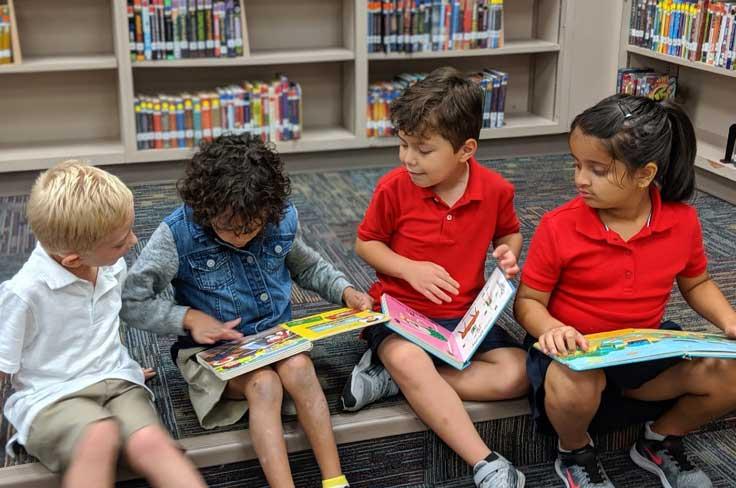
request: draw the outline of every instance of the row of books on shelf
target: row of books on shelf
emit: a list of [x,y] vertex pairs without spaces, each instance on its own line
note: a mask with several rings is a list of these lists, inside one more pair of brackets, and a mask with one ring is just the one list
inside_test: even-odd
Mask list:
[[368,52],[416,52],[456,50],[482,48],[498,48],[503,46],[503,0],[368,0]]
[[243,40],[244,28],[240,0],[127,0],[130,54],[132,61],[157,60],[170,60],[186,58],[243,56]]
[[[394,80],[371,83],[368,90],[367,125],[367,137],[386,137],[396,135],[390,116],[390,104],[408,87],[417,81],[426,77],[426,73],[405,73],[397,76]],[[506,94],[508,82],[508,74],[498,70],[484,69],[479,72],[471,74],[469,78],[477,82],[483,91],[483,117],[482,128],[498,128],[504,126],[504,115]]]
[[617,77],[616,92],[630,95],[645,96],[658,101],[670,99],[674,99],[677,87],[677,78],[673,75],[658,73],[649,68],[622,68],[618,70]]
[[11,14],[10,5],[6,4],[4,5],[0,5],[0,65],[13,63],[14,59],[13,44],[12,40],[13,36],[13,22],[11,22]]
[[264,141],[280,141],[295,140],[301,138],[302,116],[302,95],[300,85],[283,76],[273,82],[267,83],[256,81],[216,88],[212,91],[189,94],[147,96],[139,95],[134,100],[138,149],[191,148],[203,141],[207,142],[222,134],[236,134],[249,133],[260,136]]
[[632,4],[629,39],[630,44],[647,48],[653,51],[732,70],[736,68],[736,2],[727,2],[703,0],[634,0]]

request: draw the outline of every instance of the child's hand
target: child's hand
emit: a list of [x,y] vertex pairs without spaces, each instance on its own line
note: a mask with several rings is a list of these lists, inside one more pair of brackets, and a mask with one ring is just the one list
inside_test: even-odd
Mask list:
[[543,352],[548,355],[555,355],[564,356],[577,350],[578,348],[584,351],[588,350],[588,343],[584,336],[574,328],[569,326],[560,326],[546,332],[539,337],[539,343]]
[[459,283],[452,278],[444,268],[434,263],[425,261],[413,261],[407,267],[402,277],[417,291],[433,303],[438,304],[442,304],[442,302],[451,302],[452,298],[448,294],[459,295]]
[[241,317],[224,323],[198,310],[193,309],[189,309],[184,318],[184,328],[189,330],[194,340],[200,344],[213,344],[218,341],[223,340],[235,340],[243,338],[243,334],[236,330],[232,330],[240,323]]
[[352,287],[348,287],[344,290],[342,298],[347,307],[359,310],[368,310],[372,309],[374,300],[367,294],[359,291]]
[[517,259],[507,244],[502,244],[495,248],[492,255],[496,259],[501,270],[504,271],[506,278],[511,279],[519,273],[519,267],[517,263]]
[[142,368],[143,373],[144,377],[144,380],[147,381],[152,378],[156,376],[157,373],[156,373],[154,369],[150,368]]
[[724,331],[727,337],[732,339],[736,339],[736,318],[732,323],[728,324],[724,329]]

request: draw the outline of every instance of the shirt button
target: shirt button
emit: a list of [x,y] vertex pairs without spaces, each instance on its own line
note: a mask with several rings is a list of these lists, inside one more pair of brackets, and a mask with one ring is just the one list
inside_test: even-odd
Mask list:
[[210,268],[214,267],[215,265],[215,261],[212,259],[208,259],[206,263],[207,267]]
[[283,247],[280,245],[276,245],[274,249],[274,251],[278,254],[279,254],[283,251]]
[[254,264],[255,260],[256,259],[252,256],[248,256],[246,260],[248,264]]
[[625,277],[627,278],[631,278],[632,276],[632,272],[630,271],[626,271],[625,273]]
[[450,221],[453,219],[453,216],[450,214],[447,215],[447,220]]
[[259,297],[262,302],[264,302],[268,301],[268,294],[264,292]]

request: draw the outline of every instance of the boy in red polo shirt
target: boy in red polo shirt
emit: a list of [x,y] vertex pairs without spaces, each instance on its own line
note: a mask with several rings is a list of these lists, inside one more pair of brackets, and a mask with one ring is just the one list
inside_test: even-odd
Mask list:
[[[518,273],[517,259],[523,243],[513,205],[514,187],[498,174],[480,165],[474,158],[482,120],[482,93],[478,86],[450,68],[441,68],[407,89],[391,106],[392,120],[399,133],[401,166],[380,179],[359,230],[355,252],[376,269],[378,280],[368,291],[378,304],[382,293],[388,293],[449,329],[453,330],[485,283],[484,268],[489,246],[495,245],[493,255],[509,277]],[[524,366],[525,353],[501,327],[493,327],[466,370],[460,371],[434,361],[425,351],[382,326],[373,326],[363,332],[370,348],[355,368],[343,393],[343,402],[346,410],[356,410],[368,403],[401,390],[416,413],[444,442],[474,468],[475,483],[480,487],[523,487],[525,477],[504,458],[491,451],[481,438],[462,404],[462,400],[486,401],[518,397],[528,390]]]
[[[579,348],[587,349],[585,334],[631,327],[680,329],[675,322],[661,323],[674,280],[688,305],[731,337],[736,339],[736,313],[708,274],[699,220],[695,209],[684,202],[693,195],[696,140],[691,122],[679,107],[641,97],[616,95],[583,112],[571,123],[570,146],[575,163],[575,184],[580,196],[544,216],[532,240],[515,305],[516,320],[528,330],[527,347],[538,339],[545,353],[564,355]],[[644,433],[630,451],[631,459],[640,467],[658,476],[664,488],[711,488],[709,477],[690,462],[683,448],[681,436],[736,408],[736,361],[709,358],[690,361],[669,359],[580,372],[573,371],[532,348],[527,359],[532,413],[542,429],[553,429],[560,438],[555,470],[567,488],[613,488],[597,457],[587,431],[656,419],[645,424]]]

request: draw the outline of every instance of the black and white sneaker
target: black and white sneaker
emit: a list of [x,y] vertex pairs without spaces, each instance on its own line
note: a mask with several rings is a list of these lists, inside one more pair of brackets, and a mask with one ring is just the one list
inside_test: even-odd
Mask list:
[[398,385],[394,382],[387,370],[381,364],[373,364],[372,359],[372,350],[368,349],[353,369],[343,390],[341,398],[344,410],[349,411],[356,411],[368,404],[376,401],[382,398],[392,396],[399,393]]
[[712,482],[706,474],[691,463],[684,449],[682,442],[682,437],[668,436],[660,441],[647,439],[643,436],[631,447],[630,456],[634,463],[643,469],[658,476],[664,488],[712,488]]
[[555,463],[555,469],[558,475],[562,480],[566,488],[614,488],[614,487],[604,470],[593,445],[589,445],[569,452],[558,451],[558,457]]

